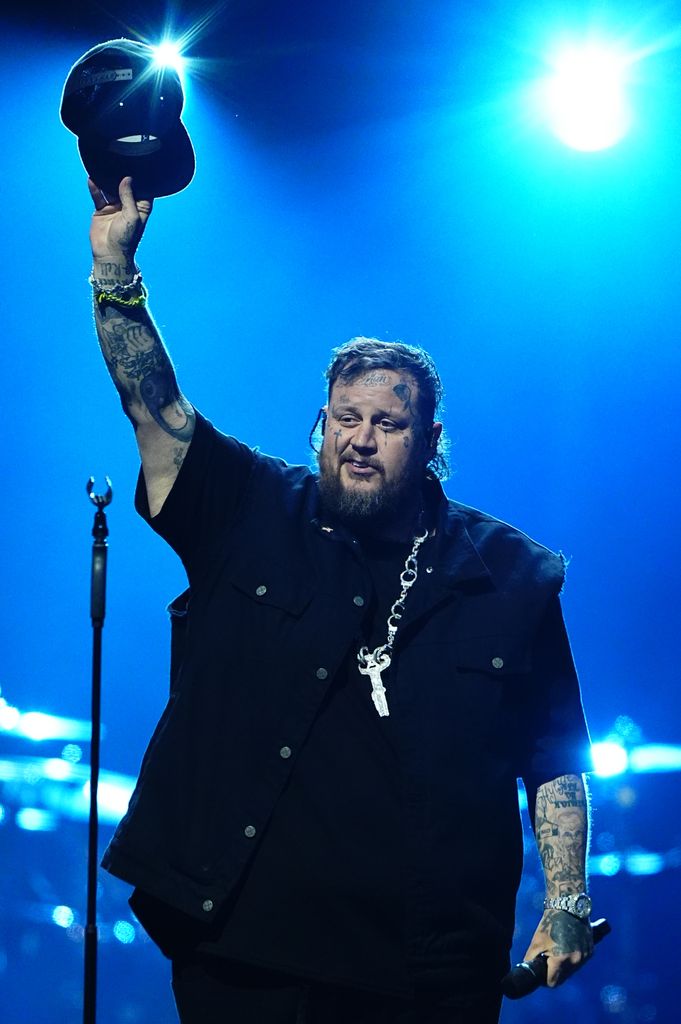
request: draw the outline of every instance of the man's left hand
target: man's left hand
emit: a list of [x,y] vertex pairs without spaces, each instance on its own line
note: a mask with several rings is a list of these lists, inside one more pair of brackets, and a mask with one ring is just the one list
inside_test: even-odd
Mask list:
[[564,911],[551,909],[545,911],[523,959],[529,962],[541,954],[547,954],[547,986],[552,988],[561,984],[583,965],[593,954],[593,936],[589,921],[580,919]]

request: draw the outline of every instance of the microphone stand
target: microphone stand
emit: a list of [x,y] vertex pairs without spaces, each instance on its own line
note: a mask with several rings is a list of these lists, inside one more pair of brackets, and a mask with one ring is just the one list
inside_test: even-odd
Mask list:
[[105,617],[107,546],[108,529],[104,508],[112,501],[113,493],[110,479],[106,476],[107,490],[102,496],[94,492],[94,478],[90,477],[86,485],[86,490],[90,500],[96,507],[92,532],[93,539],[91,573],[90,612],[93,631],[92,663],[90,800],[88,834],[87,891],[87,907],[84,940],[84,983],[83,1024],[95,1024],[96,1016],[97,959],[98,932],[97,927],[98,816],[97,804],[100,752],[102,631]]

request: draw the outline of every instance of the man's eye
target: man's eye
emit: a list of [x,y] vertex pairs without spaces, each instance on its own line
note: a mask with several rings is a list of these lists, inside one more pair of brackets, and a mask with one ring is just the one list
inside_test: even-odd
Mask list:
[[382,420],[379,425],[382,430],[386,431],[390,431],[396,429],[396,425],[393,421],[387,420]]
[[348,415],[344,415],[339,418],[339,423],[343,426],[352,426],[357,422],[355,417]]

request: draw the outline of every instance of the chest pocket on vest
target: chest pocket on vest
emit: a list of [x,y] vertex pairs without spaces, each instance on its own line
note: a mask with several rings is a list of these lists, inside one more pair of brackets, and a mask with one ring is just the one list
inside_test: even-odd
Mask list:
[[252,564],[236,566],[229,575],[229,581],[239,592],[252,600],[255,605],[260,605],[288,613],[293,616],[301,616],[312,599],[314,592],[312,580],[303,578],[280,565],[269,563],[259,567]]
[[531,649],[526,635],[492,635],[491,636],[471,637],[455,641],[453,653],[454,664],[458,670],[467,673],[482,673],[501,679],[530,672],[532,665]]

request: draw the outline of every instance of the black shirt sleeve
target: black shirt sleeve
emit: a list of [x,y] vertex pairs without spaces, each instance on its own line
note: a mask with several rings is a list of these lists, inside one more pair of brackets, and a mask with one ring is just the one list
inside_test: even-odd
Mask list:
[[524,725],[524,749],[521,753],[522,776],[529,793],[542,784],[566,774],[580,774],[592,770],[589,736],[582,705],[579,683],[564,622],[559,598],[555,596],[549,603],[536,636],[530,685],[525,695],[523,711]]
[[139,476],[135,499],[136,510],[181,558],[191,583],[201,574],[238,513],[241,497],[247,485],[255,460],[254,451],[235,439],[219,432],[197,411],[195,432],[175,482],[159,513],[155,517],[150,515],[143,472]]

